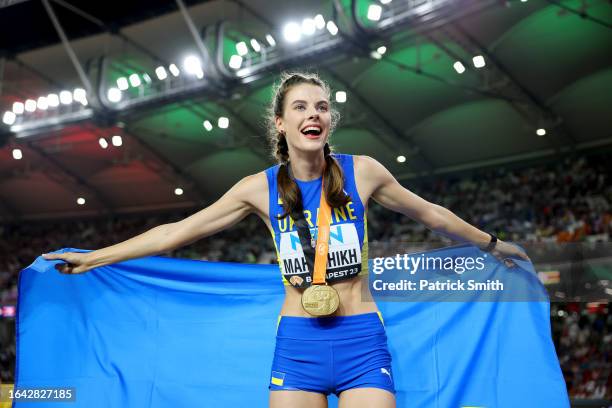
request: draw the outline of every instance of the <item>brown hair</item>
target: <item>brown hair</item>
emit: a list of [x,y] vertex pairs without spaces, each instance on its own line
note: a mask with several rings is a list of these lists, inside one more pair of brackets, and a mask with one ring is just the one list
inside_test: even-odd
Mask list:
[[[281,74],[280,81],[274,87],[272,102],[269,109],[268,120],[268,136],[273,156],[280,165],[277,178],[277,184],[285,213],[277,218],[283,218],[303,211],[303,204],[300,190],[297,184],[289,175],[289,154],[287,141],[285,135],[277,130],[274,118],[283,116],[286,93],[294,86],[301,84],[311,84],[323,88],[329,100],[330,94],[330,89],[327,83],[320,79],[317,74],[307,73],[286,73]],[[326,164],[324,172],[324,187],[326,200],[332,208],[345,206],[351,198],[344,192],[343,177],[343,172],[341,167],[331,155],[332,148],[327,142],[324,147],[324,153]],[[331,106],[330,111],[332,116],[330,134],[338,123],[339,113]]]

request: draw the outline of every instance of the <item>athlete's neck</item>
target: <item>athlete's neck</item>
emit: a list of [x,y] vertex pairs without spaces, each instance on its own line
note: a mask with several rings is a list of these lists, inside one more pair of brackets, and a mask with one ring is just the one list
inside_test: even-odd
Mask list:
[[299,152],[290,153],[290,164],[293,177],[301,181],[305,181],[314,180],[322,176],[325,166],[325,159],[323,151],[318,152],[312,152],[311,154],[307,154]]

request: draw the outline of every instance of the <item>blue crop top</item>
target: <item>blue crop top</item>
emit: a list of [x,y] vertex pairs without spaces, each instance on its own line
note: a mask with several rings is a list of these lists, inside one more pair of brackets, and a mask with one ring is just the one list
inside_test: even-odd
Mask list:
[[[331,209],[330,237],[326,279],[328,284],[368,274],[367,215],[357,191],[354,174],[353,155],[332,154],[344,171],[344,190],[352,200],[343,207]],[[292,219],[288,216],[282,219],[276,217],[284,213],[280,196],[277,187],[277,176],[280,164],[266,169],[269,191],[269,214],[273,237],[284,285],[291,285],[297,288],[304,288],[311,285],[311,273],[308,269],[296,227]],[[309,225],[312,236],[316,238],[317,229],[316,224],[321,191],[322,177],[309,181],[296,180],[302,195],[305,218]]]

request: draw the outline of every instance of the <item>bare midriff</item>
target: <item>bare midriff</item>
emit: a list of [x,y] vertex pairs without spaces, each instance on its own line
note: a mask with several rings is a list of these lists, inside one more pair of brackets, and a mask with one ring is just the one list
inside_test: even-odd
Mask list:
[[[340,301],[339,307],[332,316],[340,316],[361,314],[374,312],[378,312],[377,305],[372,299],[369,289],[367,276],[365,277],[357,277],[344,281],[331,284],[332,287],[336,289],[339,295]],[[285,285],[286,294],[280,314],[282,316],[315,317],[306,312],[303,308],[301,302],[301,297],[303,290]]]

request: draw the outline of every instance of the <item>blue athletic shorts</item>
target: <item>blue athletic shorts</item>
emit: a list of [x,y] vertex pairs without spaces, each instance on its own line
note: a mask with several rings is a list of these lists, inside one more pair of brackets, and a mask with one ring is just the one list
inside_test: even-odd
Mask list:
[[359,315],[313,318],[281,316],[278,323],[275,352],[272,367],[269,389],[273,391],[282,390],[300,390],[321,393],[327,395],[331,393],[338,395],[345,390],[354,388],[371,387],[383,389],[395,394],[391,368],[391,356],[388,350],[385,330],[380,313],[368,313]]

